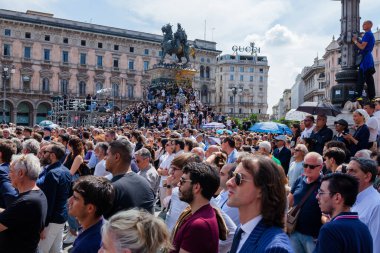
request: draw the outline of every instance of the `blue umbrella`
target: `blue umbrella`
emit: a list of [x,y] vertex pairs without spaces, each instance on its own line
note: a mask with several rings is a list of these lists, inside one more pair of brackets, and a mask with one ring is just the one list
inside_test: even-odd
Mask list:
[[226,133],[230,135],[232,134],[232,131],[224,129],[219,129],[215,132],[218,134],[221,134]]
[[279,123],[273,122],[260,122],[253,125],[253,126],[249,128],[249,131],[263,133],[282,134],[292,134],[292,132],[290,128],[287,125]]

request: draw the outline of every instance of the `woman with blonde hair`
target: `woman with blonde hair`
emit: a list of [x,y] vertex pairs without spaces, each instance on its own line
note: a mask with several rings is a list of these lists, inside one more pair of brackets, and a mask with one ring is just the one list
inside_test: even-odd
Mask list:
[[170,241],[170,235],[163,221],[160,219],[145,211],[141,210],[132,209],[130,210],[120,212],[111,217],[108,221],[104,221],[102,229],[102,246],[98,252],[101,253],[117,253],[121,252],[126,253],[156,253],[162,250],[170,250],[172,247]]

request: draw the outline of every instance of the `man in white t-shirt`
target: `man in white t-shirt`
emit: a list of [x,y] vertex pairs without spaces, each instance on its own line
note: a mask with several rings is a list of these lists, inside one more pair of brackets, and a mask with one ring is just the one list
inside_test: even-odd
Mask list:
[[112,177],[112,175],[110,172],[106,171],[105,163],[105,159],[107,152],[109,146],[107,142],[100,142],[96,144],[94,151],[95,154],[98,159],[99,162],[97,163],[95,167],[94,174],[96,176],[106,177],[109,179],[113,178]]
[[309,138],[314,128],[314,116],[310,115],[311,116],[306,116],[304,120],[305,129],[304,130],[301,134],[301,139]]
[[378,121],[374,115],[375,107],[375,106],[373,103],[369,102],[365,104],[364,109],[368,114],[371,117],[366,121],[366,125],[368,126],[370,133],[369,140],[369,144],[368,149],[370,149],[372,151],[376,151],[377,149],[377,137],[379,128],[379,124]]
[[377,142],[378,146],[377,144],[378,148],[380,145],[379,146],[380,139],[379,141],[380,131],[380,98],[377,98],[374,103],[375,107],[374,117],[377,119],[379,127],[378,132],[378,138]]

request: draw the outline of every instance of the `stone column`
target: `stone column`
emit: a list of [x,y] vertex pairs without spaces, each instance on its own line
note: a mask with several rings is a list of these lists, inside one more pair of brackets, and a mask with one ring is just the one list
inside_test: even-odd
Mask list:
[[34,109],[33,112],[32,118],[32,122],[30,122],[30,125],[33,126],[36,124],[37,120],[37,114],[38,110],[36,109]]
[[10,122],[15,123],[13,124],[17,124],[17,108],[15,108],[11,111],[10,118]]
[[336,73],[336,80],[338,84],[331,89],[331,99],[333,104],[342,105],[349,99],[354,96],[355,87],[357,80],[357,74],[358,76],[357,68],[355,65],[355,46],[352,42],[353,35],[358,35],[360,31],[360,19],[359,8],[360,0],[341,0],[342,6],[341,29],[341,33],[338,42],[341,48],[341,66],[342,70]]

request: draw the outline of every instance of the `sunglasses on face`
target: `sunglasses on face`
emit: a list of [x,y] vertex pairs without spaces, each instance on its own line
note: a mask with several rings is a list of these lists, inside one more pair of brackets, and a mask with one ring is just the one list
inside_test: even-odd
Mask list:
[[304,163],[303,166],[305,168],[309,168],[313,170],[314,169],[322,165],[313,165]]
[[254,180],[244,179],[241,173],[233,172],[233,176],[235,180],[235,184],[238,186],[240,186],[242,183],[242,181],[252,181]]

